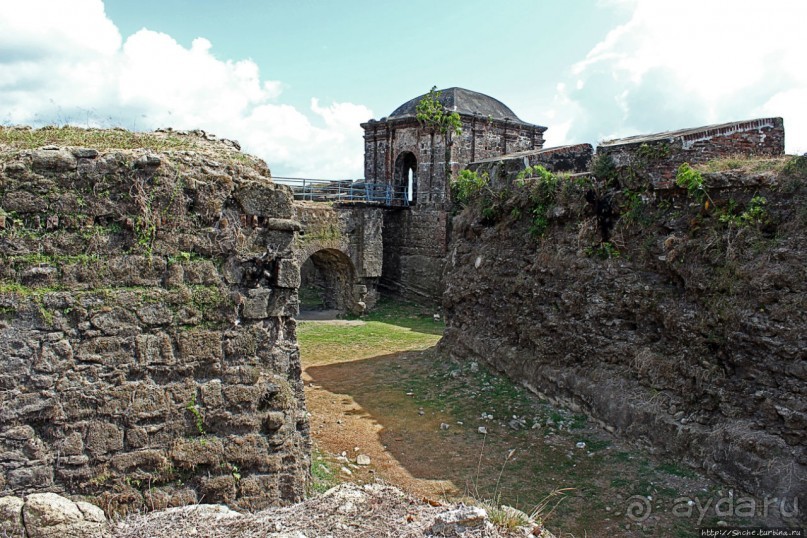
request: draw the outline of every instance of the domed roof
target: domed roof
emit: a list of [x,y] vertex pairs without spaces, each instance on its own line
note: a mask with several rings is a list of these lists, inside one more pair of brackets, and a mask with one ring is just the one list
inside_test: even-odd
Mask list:
[[[440,91],[439,101],[449,110],[466,115],[476,115],[497,120],[507,120],[524,124],[527,124],[516,116],[511,109],[501,102],[487,95],[462,88],[454,87],[438,91]],[[410,117],[416,117],[416,107],[419,101],[428,94],[424,94],[408,101],[400,106],[391,113],[388,119],[396,119]]]

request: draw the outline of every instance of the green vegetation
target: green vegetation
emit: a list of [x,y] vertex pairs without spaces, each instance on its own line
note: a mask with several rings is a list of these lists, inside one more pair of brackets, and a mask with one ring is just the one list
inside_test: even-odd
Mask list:
[[[674,528],[689,537],[695,521],[674,519],[667,508],[680,496],[694,497],[702,492],[703,480],[697,473],[672,462],[658,462],[605,434],[582,414],[551,406],[484,365],[467,358],[456,362],[434,349],[402,353],[396,351],[423,349],[436,340],[443,325],[434,323],[431,312],[414,305],[385,301],[378,310],[370,313],[363,333],[356,326],[300,322],[298,334],[305,373],[313,384],[309,405],[318,427],[312,429],[316,444],[312,467],[312,492],[324,491],[343,480],[390,479],[383,465],[373,468],[376,473],[365,475],[355,466],[351,478],[339,472],[340,463],[324,451],[344,451],[344,436],[353,434],[348,417],[364,417],[373,424],[372,440],[352,438],[350,442],[367,449],[366,443],[378,442],[392,461],[396,459],[405,470],[417,469],[418,479],[448,481],[459,489],[445,494],[450,500],[463,497],[488,508],[492,522],[508,530],[528,523],[545,523],[576,535],[609,535],[603,527],[628,524],[624,514],[631,495],[651,496],[659,519],[648,532]],[[369,334],[379,348],[357,346],[357,334]],[[481,436],[478,427],[485,426],[487,433]],[[332,427],[337,434],[322,433]]]
[[206,285],[195,285],[191,287],[192,298],[191,301],[195,308],[204,313],[211,312],[221,307],[230,301],[223,295],[222,291],[218,286]]
[[309,494],[322,493],[341,483],[334,469],[335,465],[319,447],[316,443],[313,443],[311,454],[312,463],[311,470],[312,479],[309,486]]
[[458,113],[453,111],[449,111],[439,100],[441,93],[433,86],[429,93],[424,96],[419,101],[416,106],[416,114],[417,120],[427,127],[441,134],[446,135],[454,134],[458,136],[462,133],[462,126],[460,117]]
[[513,220],[520,220],[524,215],[528,215],[530,220],[529,232],[532,237],[537,239],[544,236],[549,227],[552,210],[558,203],[568,209],[579,205],[584,199],[585,192],[592,187],[590,178],[582,176],[578,177],[562,174],[555,174],[540,165],[527,167],[518,174],[513,184],[494,189],[490,186],[487,174],[480,175],[475,172],[463,170],[452,184],[455,201],[462,207],[473,207],[472,211],[480,215],[482,224],[493,225],[508,217]]
[[202,437],[206,436],[206,432],[204,426],[204,420],[200,410],[197,404],[196,394],[194,393],[191,398],[191,399],[186,405],[186,410],[192,415],[197,432]]
[[765,172],[779,173],[787,169],[788,165],[795,160],[788,157],[757,157],[742,155],[735,155],[711,160],[705,163],[694,166],[698,171],[706,173],[713,173],[729,171],[740,171],[756,173]]
[[687,190],[688,195],[696,200],[700,203],[704,203],[708,197],[703,176],[700,172],[694,169],[687,163],[683,163],[679,168],[676,175],[676,185]]
[[538,238],[544,235],[549,225],[548,212],[556,200],[559,178],[540,165],[536,165],[531,167],[527,167],[519,173],[516,179],[516,185],[522,188],[526,187],[529,192],[531,223],[529,231],[532,237]]
[[[23,150],[37,149],[49,145],[86,147],[104,151],[116,149],[127,150],[146,149],[158,152],[200,149],[202,147],[209,151],[212,146],[200,137],[185,136],[170,132],[158,133],[134,132],[119,128],[111,129],[89,129],[65,125],[66,126],[47,126],[40,129],[8,127],[0,127],[0,145]],[[222,146],[222,151],[233,154],[237,153]]]
[[58,267],[75,264],[79,265],[86,266],[102,261],[101,256],[90,254],[67,255],[57,254],[47,254],[39,252],[20,255],[0,256],[3,261],[17,267],[31,265],[52,265]]
[[475,171],[465,169],[460,171],[456,178],[451,182],[452,198],[460,207],[464,207],[489,185],[489,177],[487,173],[483,173],[481,176]]
[[720,213],[718,218],[720,222],[739,227],[764,224],[769,221],[769,215],[766,208],[767,199],[756,194],[749,202],[746,209],[740,213],[737,209],[737,204],[735,200],[730,199],[726,207]]
[[319,241],[326,242],[334,240],[340,240],[342,237],[342,233],[338,225],[334,224],[328,224],[327,226],[321,227],[312,227],[312,229],[304,233],[297,234],[298,239],[297,240],[300,244],[305,245],[315,241]]
[[668,143],[664,142],[660,142],[652,145],[645,143],[641,144],[636,153],[636,155],[643,164],[646,164],[655,161],[663,160],[669,157],[671,152],[671,149]]
[[598,180],[607,184],[610,183],[617,178],[618,174],[615,164],[611,156],[607,154],[597,154],[592,161],[592,173]]
[[622,192],[625,202],[622,208],[620,218],[620,222],[627,224],[637,224],[642,222],[645,206],[641,192],[636,191],[629,189],[624,189]]
[[621,254],[617,247],[611,242],[603,242],[596,246],[589,246],[584,249],[585,254],[590,257],[596,257],[602,259],[606,259],[619,258]]
[[786,161],[782,169],[782,171],[785,175],[804,178],[807,178],[807,156],[803,155],[799,156],[793,157]]

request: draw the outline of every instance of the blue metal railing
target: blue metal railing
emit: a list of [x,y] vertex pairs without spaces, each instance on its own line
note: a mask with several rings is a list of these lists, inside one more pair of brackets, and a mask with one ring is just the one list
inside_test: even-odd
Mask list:
[[318,202],[358,202],[379,204],[389,206],[410,206],[410,195],[406,187],[397,187],[387,184],[370,183],[363,180],[334,180],[282,177],[272,177],[276,183],[288,185],[292,188],[295,200],[300,200]]

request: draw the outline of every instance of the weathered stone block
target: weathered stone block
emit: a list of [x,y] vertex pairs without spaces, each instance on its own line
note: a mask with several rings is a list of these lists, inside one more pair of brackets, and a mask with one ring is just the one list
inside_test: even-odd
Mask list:
[[263,184],[253,183],[237,190],[233,194],[246,215],[255,215],[261,217],[281,218],[288,219],[292,217],[292,197],[291,190],[285,186],[268,183]]
[[56,445],[61,454],[68,456],[81,455],[84,451],[85,446],[82,434],[76,431],[71,433],[68,435]]
[[257,408],[260,398],[264,392],[262,387],[254,385],[231,385],[223,388],[223,393],[229,408],[235,407],[240,410],[245,409],[253,410]]
[[9,487],[15,490],[19,490],[42,489],[50,487],[53,483],[53,471],[52,467],[39,465],[40,466],[18,468],[8,472],[7,477],[7,483]]
[[173,319],[173,313],[169,307],[161,303],[157,303],[153,304],[149,304],[137,309],[136,313],[141,322],[148,325],[163,325],[171,323]]
[[95,506],[85,502],[76,503],[54,493],[41,493],[28,496],[23,509],[23,516],[27,538],[95,538],[101,534],[106,526],[106,519],[102,510]]
[[230,475],[224,475],[207,479],[202,482],[202,492],[207,503],[213,503],[231,504],[235,498],[236,492],[236,482],[234,477]]
[[227,461],[238,464],[240,466],[254,466],[260,469],[265,469],[267,464],[267,457],[270,451],[268,444],[264,436],[257,434],[249,434],[241,436],[230,436],[225,445],[225,457]]
[[296,317],[299,313],[299,302],[295,289],[277,289],[271,296],[268,302],[267,309],[267,317]]
[[179,468],[192,469],[200,465],[205,465],[213,467],[217,467],[224,461],[223,456],[224,453],[222,441],[217,438],[195,438],[193,439],[181,438],[175,441],[169,454],[170,458]]
[[282,259],[278,261],[277,278],[276,286],[282,288],[292,288],[296,289],[300,287],[301,280],[300,273],[300,268],[294,259]]
[[247,319],[262,319],[268,316],[268,310],[269,300],[273,293],[271,289],[265,288],[257,288],[248,290],[247,297],[243,300],[242,316]]
[[[0,203],[5,219],[7,250],[17,261],[0,264],[0,283],[9,288],[52,286],[62,291],[35,294],[0,293],[0,306],[5,310],[0,325],[0,478],[0,489],[29,494],[43,488],[63,490],[82,484],[103,496],[109,487],[121,487],[120,473],[150,474],[154,478],[166,479],[163,469],[183,468],[184,493],[167,494],[165,504],[192,502],[202,497],[202,475],[228,473],[221,465],[222,439],[233,433],[257,436],[254,444],[244,441],[244,463],[237,472],[245,479],[268,468],[255,451],[265,442],[261,423],[265,412],[257,412],[251,388],[265,374],[300,375],[293,331],[281,327],[286,321],[269,319],[269,314],[295,294],[294,288],[277,288],[277,259],[290,257],[299,223],[293,222],[290,190],[270,183],[266,166],[227,157],[233,145],[217,147],[215,160],[205,151],[206,137],[192,136],[192,152],[100,151],[91,148],[3,151],[0,168]],[[278,304],[266,297],[252,305],[254,321],[235,323],[237,300],[261,286],[270,296],[281,290]],[[276,451],[303,477],[304,431],[287,440]],[[132,486],[107,497],[113,508],[140,507],[144,497]],[[198,393],[197,408],[205,417],[206,435],[190,447],[176,441],[198,433],[188,407]],[[276,487],[250,495],[250,504],[271,503],[298,497],[302,486],[290,494]],[[293,398],[284,402],[294,414],[302,404]],[[293,287],[295,276],[288,271],[281,282]],[[174,448],[179,461],[171,461],[167,453]],[[42,252],[59,263],[42,261]],[[238,229],[242,212],[246,228]]]
[[177,361],[173,354],[173,343],[171,339],[166,333],[159,333],[141,335],[135,336],[135,346],[137,359],[138,363],[145,366],[162,365],[173,365]]
[[13,496],[0,497],[0,535],[11,537],[24,537],[25,535],[22,513],[24,502],[21,498]]
[[125,431],[125,444],[128,449],[140,449],[148,446],[149,438],[147,431],[141,427],[133,427],[135,428],[130,428]]
[[177,336],[177,341],[181,360],[185,361],[196,360],[206,362],[213,362],[221,360],[222,356],[222,339],[220,333],[213,331],[193,330],[181,333]]
[[92,421],[87,426],[87,431],[84,441],[86,448],[90,453],[96,456],[119,450],[123,448],[123,432],[121,428],[111,423],[98,421]]
[[71,152],[65,149],[54,148],[52,149],[45,149],[35,150],[32,154],[32,169],[36,172],[62,172],[75,171],[77,167],[77,159]]
[[133,469],[146,470],[156,470],[161,469],[167,466],[168,462],[164,451],[155,449],[147,449],[133,452],[129,452],[116,455],[111,459],[112,466],[117,470],[124,473]]
[[200,386],[201,402],[204,407],[208,409],[215,409],[221,407],[224,403],[224,399],[222,393],[222,382],[218,379],[214,379]]

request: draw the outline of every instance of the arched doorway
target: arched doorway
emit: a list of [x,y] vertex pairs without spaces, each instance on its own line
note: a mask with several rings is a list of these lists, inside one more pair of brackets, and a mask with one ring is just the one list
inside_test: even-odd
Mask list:
[[394,176],[393,180],[394,196],[396,200],[403,201],[405,205],[415,205],[417,198],[417,160],[415,156],[412,152],[406,151],[399,154],[395,162]]
[[352,262],[346,254],[336,249],[326,248],[317,251],[310,255],[301,266],[301,283],[299,291],[301,317],[305,317],[305,313],[322,312],[330,312],[335,315],[351,311],[355,308],[355,300],[353,296],[354,270]]

